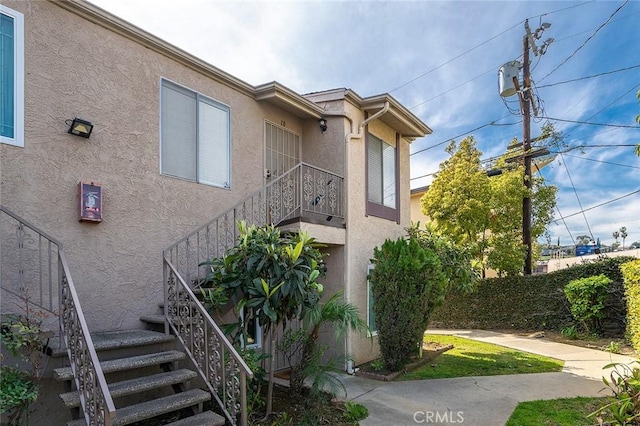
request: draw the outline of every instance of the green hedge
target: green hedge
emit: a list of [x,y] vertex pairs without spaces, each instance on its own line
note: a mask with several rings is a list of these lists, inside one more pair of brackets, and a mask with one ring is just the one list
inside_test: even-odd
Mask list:
[[433,313],[430,326],[444,328],[481,328],[485,329],[556,330],[575,324],[563,288],[572,280],[603,274],[615,283],[622,283],[622,275],[620,265],[635,259],[631,257],[602,258],[594,262],[584,263],[546,274],[486,279],[480,281],[476,291],[470,294],[453,290],[447,297],[443,305]]
[[640,260],[634,260],[622,265],[621,268],[624,278],[624,285],[627,304],[627,337],[631,342],[636,351],[640,351]]

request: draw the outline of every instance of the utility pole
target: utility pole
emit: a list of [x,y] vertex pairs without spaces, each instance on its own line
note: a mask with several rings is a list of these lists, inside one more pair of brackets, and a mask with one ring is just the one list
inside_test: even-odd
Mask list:
[[547,47],[552,43],[554,39],[547,39],[539,49],[534,41],[539,39],[543,31],[551,26],[547,23],[542,23],[535,33],[531,32],[528,21],[525,19],[525,33],[523,40],[522,89],[519,82],[518,61],[512,61],[504,65],[500,70],[500,96],[507,97],[518,94],[523,122],[522,158],[524,163],[524,185],[527,192],[523,198],[522,211],[522,234],[523,244],[526,248],[524,275],[531,275],[532,271],[531,205],[532,172],[531,167],[533,157],[539,155],[531,152],[531,108],[537,116],[537,108],[532,93],[531,84],[529,53],[531,49],[535,56],[542,55],[546,52]]
[[530,103],[532,102],[531,89],[529,52],[529,41],[532,37],[528,22],[526,19],[525,24],[526,35],[523,38],[523,87],[521,98],[521,105],[523,120],[523,137],[524,177],[524,185],[526,189],[526,193],[523,199],[522,214],[523,244],[526,248],[526,253],[524,269],[524,275],[532,275],[532,252],[531,229],[531,202],[530,193],[532,185],[531,185],[530,126]]

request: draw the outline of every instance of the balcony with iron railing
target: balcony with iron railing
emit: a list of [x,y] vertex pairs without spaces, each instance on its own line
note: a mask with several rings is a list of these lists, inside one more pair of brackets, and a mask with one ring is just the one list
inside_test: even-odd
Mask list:
[[301,163],[274,179],[263,187],[180,240],[165,250],[164,256],[175,268],[184,281],[193,286],[208,273],[207,267],[199,264],[217,257],[222,257],[227,250],[235,245],[238,234],[237,221],[244,221],[250,225],[262,226],[267,224],[282,225],[298,222],[308,222],[334,227],[344,227],[345,207],[345,195],[344,178],[338,175],[305,163]]

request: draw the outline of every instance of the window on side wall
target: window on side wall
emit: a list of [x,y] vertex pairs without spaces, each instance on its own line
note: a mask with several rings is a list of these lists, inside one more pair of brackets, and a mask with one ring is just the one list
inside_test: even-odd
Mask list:
[[373,270],[375,266],[371,264],[367,266],[367,323],[370,332],[372,336],[376,336],[378,333],[377,326],[375,321],[374,306],[374,301],[373,292],[371,287],[371,283],[369,277]]
[[201,94],[163,79],[161,93],[161,173],[167,175],[217,187],[230,188],[230,108],[225,105]]
[[397,184],[397,169],[396,148],[379,138],[369,133],[367,133],[367,214],[391,220],[398,221]]
[[22,147],[24,146],[24,18],[22,14],[3,5],[0,6],[0,56],[0,142]]

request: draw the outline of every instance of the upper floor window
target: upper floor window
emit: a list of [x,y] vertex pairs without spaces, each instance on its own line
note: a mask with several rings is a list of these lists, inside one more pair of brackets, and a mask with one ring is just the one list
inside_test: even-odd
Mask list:
[[384,218],[391,220],[398,220],[397,189],[397,171],[396,148],[368,132],[367,137],[367,214]]
[[203,95],[163,79],[161,93],[161,173],[168,175],[218,187],[230,188],[230,111],[229,107]]
[[0,138],[0,142],[23,147],[24,143],[24,18],[22,14],[0,4]]

